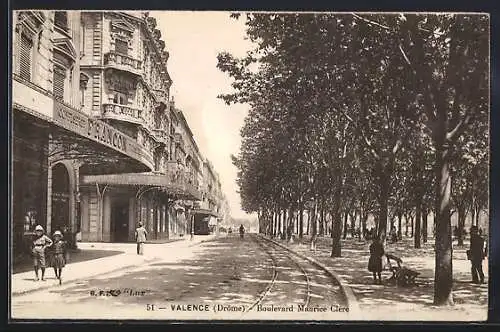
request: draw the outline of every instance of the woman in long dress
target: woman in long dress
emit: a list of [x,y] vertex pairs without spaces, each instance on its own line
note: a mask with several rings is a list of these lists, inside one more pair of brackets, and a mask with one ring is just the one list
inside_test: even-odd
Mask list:
[[377,283],[377,275],[378,277],[378,284],[382,284],[381,278],[382,264],[382,258],[384,254],[384,249],[383,245],[378,238],[379,237],[374,237],[373,241],[369,248],[370,252],[370,256],[368,264],[368,270],[373,273],[374,283]]

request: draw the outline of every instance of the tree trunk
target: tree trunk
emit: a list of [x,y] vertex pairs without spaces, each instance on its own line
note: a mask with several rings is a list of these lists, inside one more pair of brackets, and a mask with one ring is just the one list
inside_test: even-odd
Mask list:
[[309,235],[310,233],[310,226],[311,228],[310,221],[311,218],[310,213],[310,209],[308,209],[307,212],[307,220],[306,231],[306,235]]
[[311,245],[310,249],[312,250],[316,250],[317,227],[317,210],[316,212],[317,207],[316,202],[311,210],[312,211],[311,216]]
[[348,224],[348,215],[346,211],[343,215],[344,219],[343,224],[343,234],[342,238],[345,240],[347,238]]
[[[450,201],[451,187],[450,168],[448,154],[448,148],[441,144],[437,144],[436,149],[436,162],[435,166],[436,178],[436,231],[435,250],[436,254],[435,261],[435,270],[434,305],[453,305],[453,300],[452,289],[453,285],[452,262],[452,242],[450,210]],[[447,131],[443,130],[440,132],[444,133]]]
[[409,231],[409,219],[408,214],[405,214],[405,236],[408,237]]
[[303,237],[304,219],[303,212],[304,214],[304,209],[302,205],[301,205],[299,213],[299,239],[302,239]]
[[421,201],[420,196],[417,200],[416,212],[415,223],[414,240],[414,248],[417,249],[421,248],[421,216],[422,212]]
[[423,214],[422,233],[422,237],[423,243],[427,243],[428,229],[428,212],[429,212],[427,208],[424,208],[423,210]]
[[331,211],[332,219],[332,248],[331,257],[341,257],[341,234],[342,230],[341,209],[341,192],[340,187],[336,191],[336,193],[333,204],[333,210]]
[[350,214],[351,221],[350,225],[350,229],[351,237],[354,238],[355,236],[355,228],[356,216],[357,218],[355,211],[354,214]]
[[367,227],[368,213],[364,212],[362,219],[362,229],[363,237],[366,238],[365,235],[366,237],[367,231]]
[[377,233],[378,237],[383,244],[386,238],[387,230],[388,205],[389,192],[390,188],[389,187],[389,176],[387,176],[386,170],[382,169],[380,176],[380,180],[379,206],[378,222],[377,229]]
[[461,205],[463,206],[458,206],[458,215],[457,232],[458,246],[463,246],[464,244],[463,232],[465,227],[465,217],[466,219],[465,207],[462,203]]
[[475,225],[479,227],[480,213],[481,210],[478,208],[476,211],[475,217],[476,215],[476,220]]
[[324,235],[324,212],[323,208],[324,204],[322,202],[321,207],[319,213],[320,213],[319,230],[319,235],[322,236]]
[[398,217],[398,228],[397,235],[399,240],[402,240],[402,213],[400,212],[399,211],[397,215]]
[[411,230],[410,237],[413,237],[414,233],[414,221],[415,217],[413,216],[410,217],[410,222]]
[[283,211],[282,230],[282,235],[281,239],[286,239],[287,229],[287,209],[284,209]]
[[278,239],[281,238],[281,228],[282,230],[281,224],[282,216],[282,212],[280,209],[278,213],[277,224],[277,233]]

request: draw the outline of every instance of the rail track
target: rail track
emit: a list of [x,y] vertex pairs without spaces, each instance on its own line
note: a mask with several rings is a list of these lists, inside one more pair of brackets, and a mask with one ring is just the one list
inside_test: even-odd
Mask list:
[[[273,241],[264,237],[252,233],[251,238],[267,253],[271,260],[272,277],[267,286],[259,295],[255,301],[247,308],[247,312],[259,305],[274,304],[288,304],[292,303],[299,304],[307,308],[317,305],[346,304],[347,301],[340,287],[340,284],[331,273],[321,266],[315,264],[291,251],[282,248]],[[289,296],[293,296],[292,300]]]

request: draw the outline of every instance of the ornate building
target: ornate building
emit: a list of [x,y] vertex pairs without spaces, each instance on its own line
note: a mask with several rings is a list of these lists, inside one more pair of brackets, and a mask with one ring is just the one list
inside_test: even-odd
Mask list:
[[13,126],[12,139],[12,219],[13,241],[15,257],[25,254],[26,247],[35,225],[40,224],[50,233],[58,229],[64,232],[67,239],[74,244],[75,236],[80,230],[81,196],[81,177],[90,173],[104,171],[116,173],[150,171],[154,165],[151,153],[133,137],[111,126],[84,109],[82,105],[84,87],[88,87],[89,81],[85,75],[81,75],[81,13],[76,11],[20,11],[13,14],[12,48],[12,110],[11,115]]
[[181,237],[193,231],[193,211],[201,205],[196,202],[202,200],[212,202],[207,207],[217,214],[216,183],[213,176],[209,175],[211,194],[205,193],[207,174],[214,174],[212,169],[208,171],[184,116],[170,100],[169,92],[172,82],[167,69],[168,54],[154,18],[143,12],[23,11],[14,14],[13,51],[13,203],[13,225],[16,243],[23,243],[23,234],[28,234],[37,223],[42,224],[50,233],[61,228],[71,240],[116,242],[133,241],[134,230],[138,222],[142,220],[153,239]]

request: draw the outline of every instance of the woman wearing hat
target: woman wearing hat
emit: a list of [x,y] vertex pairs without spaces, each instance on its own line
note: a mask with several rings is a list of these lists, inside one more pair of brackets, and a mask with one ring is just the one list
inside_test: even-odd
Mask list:
[[54,241],[52,248],[53,249],[52,266],[54,270],[57,279],[59,279],[59,284],[63,283],[61,277],[62,270],[66,263],[65,255],[66,253],[66,242],[62,240],[63,236],[59,230],[56,230],[53,235]]
[[44,277],[45,273],[46,262],[45,257],[45,249],[52,246],[53,242],[49,237],[44,234],[44,228],[40,225],[35,226],[35,238],[32,243],[32,251],[34,268],[36,277],[35,280],[36,281],[40,280],[39,278],[38,271],[39,267],[41,270],[41,281],[45,281]]

